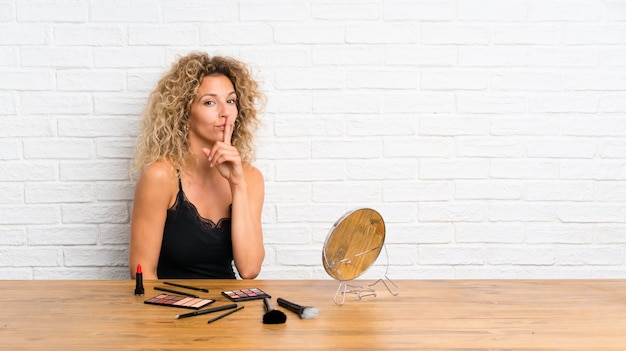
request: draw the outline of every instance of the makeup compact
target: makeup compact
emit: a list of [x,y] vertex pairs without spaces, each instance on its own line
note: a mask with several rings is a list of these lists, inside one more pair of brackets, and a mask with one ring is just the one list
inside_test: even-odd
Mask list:
[[182,296],[165,294],[161,294],[151,298],[144,301],[145,304],[149,304],[173,307],[193,309],[199,309],[215,302],[214,300],[209,299],[195,298],[186,296]]
[[256,288],[250,288],[248,289],[244,289],[228,291],[223,291],[222,294],[232,301],[236,302],[254,300],[267,298],[271,298],[271,296],[260,289]]

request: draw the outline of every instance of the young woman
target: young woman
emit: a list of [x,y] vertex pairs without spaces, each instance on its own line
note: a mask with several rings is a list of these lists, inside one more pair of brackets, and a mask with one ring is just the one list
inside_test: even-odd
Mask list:
[[198,53],[191,53],[175,62],[169,72],[163,76],[149,98],[148,104],[142,118],[135,158],[135,170],[139,175],[136,186],[131,223],[130,252],[130,272],[133,279],[138,264],[142,265],[143,279],[208,278],[236,278],[235,270],[242,279],[252,279],[258,276],[265,255],[261,223],[261,213],[264,200],[264,180],[261,172],[250,163],[253,158],[253,136],[259,124],[258,114],[264,98],[246,65],[234,59]]

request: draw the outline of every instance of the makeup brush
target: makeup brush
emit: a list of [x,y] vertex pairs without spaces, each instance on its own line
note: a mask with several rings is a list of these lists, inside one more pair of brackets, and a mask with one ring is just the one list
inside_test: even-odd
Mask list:
[[281,311],[273,309],[271,302],[269,298],[265,298],[263,300],[266,313],[264,314],[263,319],[263,324],[280,324],[285,323],[287,316]]
[[318,313],[318,309],[314,307],[308,306],[302,306],[292,302],[286,300],[282,298],[278,298],[277,301],[280,306],[285,308],[292,312],[298,314],[301,319],[308,319],[315,318]]

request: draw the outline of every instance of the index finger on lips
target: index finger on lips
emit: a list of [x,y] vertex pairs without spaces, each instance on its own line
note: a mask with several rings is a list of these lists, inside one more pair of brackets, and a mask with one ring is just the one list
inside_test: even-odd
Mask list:
[[233,125],[229,123],[228,122],[225,126],[224,133],[224,143],[228,144],[226,145],[231,145],[231,141],[233,130]]

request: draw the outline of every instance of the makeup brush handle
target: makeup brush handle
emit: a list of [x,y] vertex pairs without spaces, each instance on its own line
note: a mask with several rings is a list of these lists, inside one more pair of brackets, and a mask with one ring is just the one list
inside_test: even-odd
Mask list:
[[289,310],[290,311],[299,314],[300,312],[303,308],[303,306],[294,303],[286,300],[282,298],[278,298],[277,301],[278,305]]
[[269,298],[265,298],[263,299],[265,310],[265,312],[268,312],[274,310],[274,309]]

